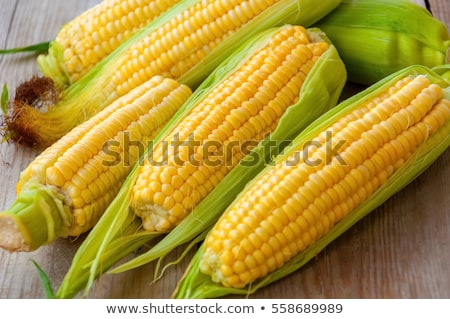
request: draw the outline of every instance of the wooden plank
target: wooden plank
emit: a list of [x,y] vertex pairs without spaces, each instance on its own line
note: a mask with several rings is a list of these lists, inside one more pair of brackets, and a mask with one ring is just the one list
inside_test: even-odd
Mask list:
[[[53,39],[62,25],[86,9],[99,2],[99,0],[44,1],[22,0],[11,1],[7,0],[1,0],[0,21],[0,42],[1,48],[9,48],[23,46]],[[76,245],[63,241],[31,253],[17,253],[11,254],[0,250],[0,298],[35,298],[44,297],[37,273],[30,260],[35,259],[44,269],[48,270],[51,278],[59,283],[69,265]],[[0,147],[0,209],[5,209],[15,200],[15,187],[19,174],[36,156],[38,152],[33,149],[2,143]],[[36,55],[25,53],[14,55],[0,55],[0,84],[7,83],[12,93],[17,85],[38,72],[35,62]]]
[[[448,196],[450,173],[450,151],[446,151],[425,173],[331,244],[313,260],[300,270],[276,283],[257,292],[252,298],[450,298],[450,256],[449,252],[450,242],[450,200]],[[37,1],[27,0],[0,0],[0,48],[20,46],[52,39],[64,23],[100,0],[68,0],[64,1],[46,0]],[[71,259],[83,236],[76,243],[61,239],[32,253],[9,253],[0,250],[0,298],[45,298],[36,270],[30,260],[36,260],[48,273],[53,283],[58,286],[70,265]],[[154,284],[152,275],[155,265],[151,264],[120,275],[105,275],[96,283],[89,298],[169,298],[190,259],[186,258],[179,265],[169,269],[161,279]],[[0,209],[6,209],[15,199],[15,186],[19,174],[37,154],[35,150],[4,143],[0,145]],[[19,54],[12,56],[0,56],[0,83],[7,82],[12,92],[17,84],[36,73],[35,56],[31,54]],[[450,25],[450,7],[447,0],[430,0],[434,16]],[[182,247],[170,254],[169,259],[175,259],[181,255]]]
[[434,17],[444,22],[449,26],[450,22],[450,6],[448,0],[429,0],[429,3],[431,7],[431,11]]

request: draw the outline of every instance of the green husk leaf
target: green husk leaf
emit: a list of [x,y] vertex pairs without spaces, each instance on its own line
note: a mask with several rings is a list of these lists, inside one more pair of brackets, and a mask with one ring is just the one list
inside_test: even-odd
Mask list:
[[174,261],[168,263],[164,265],[162,270],[160,271],[161,266],[162,268],[162,263],[164,259],[163,257],[158,259],[155,269],[155,281],[160,279],[163,275],[166,270],[172,266],[174,266],[180,263],[194,247],[202,241],[205,237],[210,228],[208,227],[207,229],[198,236],[191,241],[189,243],[185,249],[184,249],[182,254]]
[[432,70],[438,74],[443,78],[446,79],[450,84],[450,64],[444,64],[442,65],[433,67]]
[[46,54],[40,54],[37,58],[37,65],[39,70],[43,75],[52,79],[56,86],[60,88],[64,88],[71,84],[67,73],[65,67],[64,58],[64,54],[63,49],[59,43],[55,41],[51,41]]
[[340,6],[315,25],[323,30],[336,46],[347,68],[349,81],[367,85],[372,84],[397,71],[411,65],[423,65],[429,67],[450,63],[450,41],[448,29],[444,23],[436,19],[423,7],[409,0],[390,1],[386,0],[343,0]]
[[50,281],[49,278],[45,272],[39,265],[36,261],[32,260],[31,260],[34,265],[37,269],[39,276],[45,292],[47,299],[54,299],[55,297],[54,291],[53,289]]
[[47,52],[50,46],[50,42],[49,41],[47,42],[43,42],[27,46],[14,48],[0,50],[0,54],[11,54],[27,52],[42,53]]
[[9,96],[8,89],[6,84],[4,84],[0,100],[0,104],[3,115],[6,116],[8,115],[8,106]]
[[[179,283],[174,293],[173,298],[216,298],[231,294],[248,295],[290,274],[303,266],[333,241],[357,222],[382,204],[394,194],[406,186],[432,164],[450,145],[450,120],[421,145],[404,165],[388,179],[386,183],[364,202],[333,227],[329,232],[315,243],[293,258],[282,267],[263,278],[242,289],[226,288],[212,281],[210,277],[200,272],[199,264],[205,246],[202,245],[193,258],[185,274]],[[412,66],[396,73],[344,101],[309,125],[306,129],[295,138],[292,144],[283,151],[274,161],[278,163],[288,156],[290,150],[294,150],[299,145],[303,145],[347,112],[351,112],[358,104],[357,102],[374,96],[400,78],[407,75],[425,75],[434,83],[441,85],[444,89],[444,96],[448,97],[450,83],[425,67],[419,66]],[[267,168],[259,173],[263,175]],[[255,179],[246,186],[252,185]]]
[[[281,151],[270,149],[271,141],[278,141],[285,142],[292,138],[303,128],[321,114],[336,104],[346,80],[346,73],[345,68],[334,46],[331,47],[315,65],[308,76],[303,86],[301,97],[296,105],[291,106],[280,121],[278,127],[270,139],[266,139],[244,158],[247,165],[239,165],[239,170],[233,169],[219,185],[213,191],[214,195],[208,195],[194,210],[190,215],[191,224],[187,227],[194,227],[185,240],[183,230],[184,220],[180,225],[174,236],[172,231],[168,234],[176,239],[170,239],[171,246],[161,247],[165,244],[157,246],[163,250],[158,252],[156,258],[163,256],[171,250],[181,244],[190,241],[200,234],[209,226],[234,198],[247,181],[251,179],[271,158],[271,151],[276,152]],[[83,287],[87,293],[94,280],[111,266],[119,261],[138,247],[152,239],[165,234],[159,233],[151,233],[135,228],[132,233],[122,227],[140,220],[130,210],[128,206],[130,199],[132,186],[136,177],[138,163],[133,169],[118,195],[102,216],[99,223],[94,227],[77,252],[70,269],[57,293],[57,297],[64,298],[72,297]],[[272,35],[278,29],[274,28],[261,33],[258,37],[250,39],[233,55],[228,58],[206,79],[154,140],[155,144],[206,95],[212,87],[227,76]],[[138,257],[127,266],[133,268],[147,262],[146,257]],[[131,236],[137,245],[133,246],[128,244]],[[148,148],[143,156],[148,156],[152,150]],[[86,273],[89,273],[89,280],[86,284]]]

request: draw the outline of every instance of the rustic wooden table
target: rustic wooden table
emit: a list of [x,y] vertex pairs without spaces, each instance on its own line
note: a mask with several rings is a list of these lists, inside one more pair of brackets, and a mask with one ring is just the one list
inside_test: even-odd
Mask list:
[[[288,277],[258,292],[250,298],[450,298],[450,169],[450,150],[447,150],[425,173],[349,230],[304,267]],[[64,1],[50,0],[0,0],[0,48],[16,47],[52,39],[63,24],[100,0],[68,0]],[[30,260],[35,260],[47,271],[54,285],[58,286],[69,266],[73,255],[80,242],[61,239],[32,253],[10,253],[0,250],[0,298],[45,298],[37,273]],[[169,298],[188,262],[186,258],[180,265],[169,270],[159,282],[152,283],[153,263],[120,275],[106,275],[99,280],[90,294],[89,298]],[[0,210],[8,207],[15,199],[15,187],[19,174],[38,153],[34,150],[2,142],[0,146]],[[19,54],[11,56],[0,56],[0,79],[2,86],[5,81],[12,92],[17,84],[38,72],[35,62],[35,56],[30,54]],[[431,0],[430,4],[434,15],[450,27],[450,6],[448,0]],[[182,250],[172,253],[175,258]]]

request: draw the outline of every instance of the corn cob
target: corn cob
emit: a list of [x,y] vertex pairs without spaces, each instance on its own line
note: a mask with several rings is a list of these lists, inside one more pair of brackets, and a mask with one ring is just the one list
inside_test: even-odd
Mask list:
[[450,39],[449,32],[445,24],[432,16],[425,8],[409,0],[390,1],[386,0],[343,0],[339,6],[315,25],[326,33],[329,38],[336,46],[347,68],[349,81],[366,85],[372,84],[405,67],[418,64],[432,68],[450,62]]
[[[311,43],[304,28],[300,27],[293,27],[282,30],[263,48],[256,53],[228,78],[217,86],[206,96],[154,147],[151,160],[147,160],[140,166],[136,183],[133,188],[131,207],[143,220],[144,229],[152,231],[166,231],[171,229],[183,219],[201,199],[205,197],[244,156],[252,147],[242,147],[250,141],[258,143],[277,126],[279,119],[290,105],[297,101],[303,81],[318,59],[328,48],[327,42],[315,42]],[[166,143],[177,139],[185,143],[192,143],[191,147],[175,146],[165,149]],[[154,160],[164,165],[153,164]],[[207,158],[212,155],[213,159]]]
[[152,0],[137,1],[119,0],[103,0],[102,2],[92,7],[62,26],[54,40],[23,47],[0,50],[0,54],[9,54],[23,52],[34,52],[40,54],[37,59],[38,68],[44,76],[52,80],[57,87],[62,88],[71,84],[80,78],[104,58],[114,51],[117,47],[146,25],[181,0],[168,0],[164,1]]
[[[217,0],[186,0],[171,9],[132,37],[84,76],[65,91],[50,95],[56,97],[50,100],[45,99],[49,96],[49,90],[45,90],[38,95],[37,99],[15,99],[11,116],[5,120],[11,139],[33,145],[46,145],[55,141],[72,128],[85,120],[122,95],[154,75],[160,75],[178,80],[194,89],[217,65],[243,42],[258,32],[273,26],[289,23],[307,26],[320,19],[339,4],[341,0],[327,0],[318,5],[313,0],[256,0],[224,2]],[[32,105],[48,104],[47,111],[39,110]],[[32,81],[28,86],[34,86]]]
[[63,26],[56,36],[55,40],[50,43],[49,52],[45,55],[40,55],[37,60],[39,69],[43,75],[52,79],[57,86],[67,86],[78,80],[93,67],[134,34],[180,1],[181,0],[103,0],[102,2],[87,10]]
[[139,141],[143,143],[153,138],[188,97],[191,91],[187,86],[181,85],[174,80],[156,76],[116,101],[95,116],[70,132],[53,145],[45,150],[22,172],[17,187],[18,197],[9,210],[0,213],[0,247],[12,251],[29,251],[51,242],[57,237],[77,236],[91,228],[97,221],[119,190],[121,185],[142,153],[138,147],[128,147],[128,141]]
[[[131,252],[128,243],[147,242],[152,238],[178,230],[177,224],[188,220],[208,223],[221,212],[248,180],[270,160],[271,154],[276,154],[281,145],[268,149],[272,142],[291,138],[311,121],[336,103],[345,82],[345,68],[333,46],[322,39],[323,35],[319,30],[306,30],[302,27],[287,25],[283,27],[268,30],[251,39],[228,58],[207,78],[178,113],[154,141],[147,151],[143,165],[136,166],[116,198],[82,244],[57,294],[61,298],[71,297],[83,288],[89,289],[96,277],[120,260],[117,253]],[[179,142],[200,143],[191,150],[196,153],[189,157],[190,149],[171,147],[165,151],[164,144],[169,145],[176,136]],[[127,269],[136,267],[159,257],[152,253],[143,254],[126,265]],[[208,154],[202,150],[212,152],[227,144],[240,146],[245,141],[255,142],[246,148],[237,149],[227,154],[224,150]],[[199,225],[190,229],[191,233],[181,237],[185,240],[195,237],[207,226]],[[136,232],[127,232],[122,226],[133,224],[137,220],[144,228]],[[147,205],[164,212],[160,217],[153,217],[145,212]],[[170,250],[182,243],[175,241],[164,247]],[[199,160],[199,164],[189,161],[190,158]],[[245,158],[249,165],[241,164]],[[244,157],[246,150],[252,152]],[[143,219],[134,214],[139,213]]]
[[222,296],[228,294],[248,294],[286,275],[299,268],[345,230],[412,180],[450,146],[450,83],[423,67],[413,67],[402,71],[348,100],[321,117],[296,138],[288,149],[274,160],[274,165],[265,169],[246,186],[211,229],[175,293],[176,298],[201,298]]

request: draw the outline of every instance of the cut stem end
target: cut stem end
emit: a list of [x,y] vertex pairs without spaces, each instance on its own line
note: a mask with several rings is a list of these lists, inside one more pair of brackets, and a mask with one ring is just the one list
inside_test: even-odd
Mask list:
[[12,252],[19,251],[31,251],[36,249],[55,240],[57,237],[62,235],[69,225],[71,221],[69,216],[68,207],[63,204],[62,196],[58,194],[56,190],[32,180],[25,185],[22,191],[8,210],[0,213],[0,247]]

